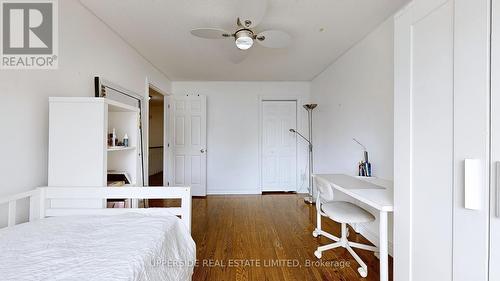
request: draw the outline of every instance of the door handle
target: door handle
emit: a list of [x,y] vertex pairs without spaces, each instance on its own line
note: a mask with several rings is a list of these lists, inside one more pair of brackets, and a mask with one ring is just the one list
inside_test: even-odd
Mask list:
[[482,202],[481,190],[482,186],[481,171],[481,159],[465,159],[464,176],[464,190],[465,208],[472,210],[480,210]]
[[495,193],[496,198],[495,203],[496,217],[499,218],[500,218],[500,176],[500,161],[497,161],[496,164],[496,170],[495,189]]
[[202,153],[205,153],[206,151],[206,149],[202,149],[204,148],[200,149],[201,154]]

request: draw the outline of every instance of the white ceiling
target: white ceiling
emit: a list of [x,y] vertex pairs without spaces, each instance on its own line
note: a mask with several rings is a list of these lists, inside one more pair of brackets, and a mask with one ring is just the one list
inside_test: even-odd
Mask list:
[[173,80],[290,80],[309,81],[321,72],[337,58],[405,4],[409,0],[269,0],[269,7],[263,22],[256,28],[257,32],[269,29],[281,29],[290,33],[293,38],[293,44],[287,49],[268,49],[258,45],[251,48],[246,60],[236,65],[228,59],[228,55],[235,51],[234,42],[229,39],[209,40],[195,37],[190,34],[191,29],[201,27],[218,27],[229,30],[234,30],[237,12],[236,0],[80,0],[83,4],[118,33],[152,63]]

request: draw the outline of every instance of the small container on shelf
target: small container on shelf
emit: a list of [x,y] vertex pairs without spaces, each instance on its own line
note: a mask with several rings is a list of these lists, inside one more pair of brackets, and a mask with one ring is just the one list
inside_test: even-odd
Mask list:
[[125,134],[123,140],[123,145],[124,147],[128,147],[129,145],[129,139],[127,134]]
[[113,128],[112,131],[111,146],[113,147],[117,145],[116,130],[117,129]]

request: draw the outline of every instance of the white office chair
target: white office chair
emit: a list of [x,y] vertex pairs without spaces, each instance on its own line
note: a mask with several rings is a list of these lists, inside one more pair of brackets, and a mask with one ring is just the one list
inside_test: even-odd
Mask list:
[[[354,251],[351,247],[377,252],[379,251],[376,247],[348,241],[348,231],[347,224],[358,223],[366,223],[376,220],[373,215],[357,205],[344,201],[334,201],[333,189],[328,182],[325,181],[320,178],[315,178],[315,185],[317,192],[316,206],[317,212],[317,226],[313,233],[313,237],[324,236],[334,241],[334,243],[318,247],[314,254],[319,260],[322,256],[322,252],[339,247],[346,248],[349,252],[359,264],[358,272],[362,277],[366,277],[368,273],[366,264],[361,259]],[[340,238],[333,235],[322,230],[321,225],[321,217],[323,216],[327,217],[341,224],[341,236]]]

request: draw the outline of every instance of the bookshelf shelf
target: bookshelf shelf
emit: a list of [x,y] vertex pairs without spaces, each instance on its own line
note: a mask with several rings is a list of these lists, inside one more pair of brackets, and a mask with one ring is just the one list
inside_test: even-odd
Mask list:
[[136,147],[135,146],[131,147],[130,146],[128,147],[120,146],[116,146],[114,147],[108,147],[107,150],[109,152],[119,151],[123,151],[136,150]]

